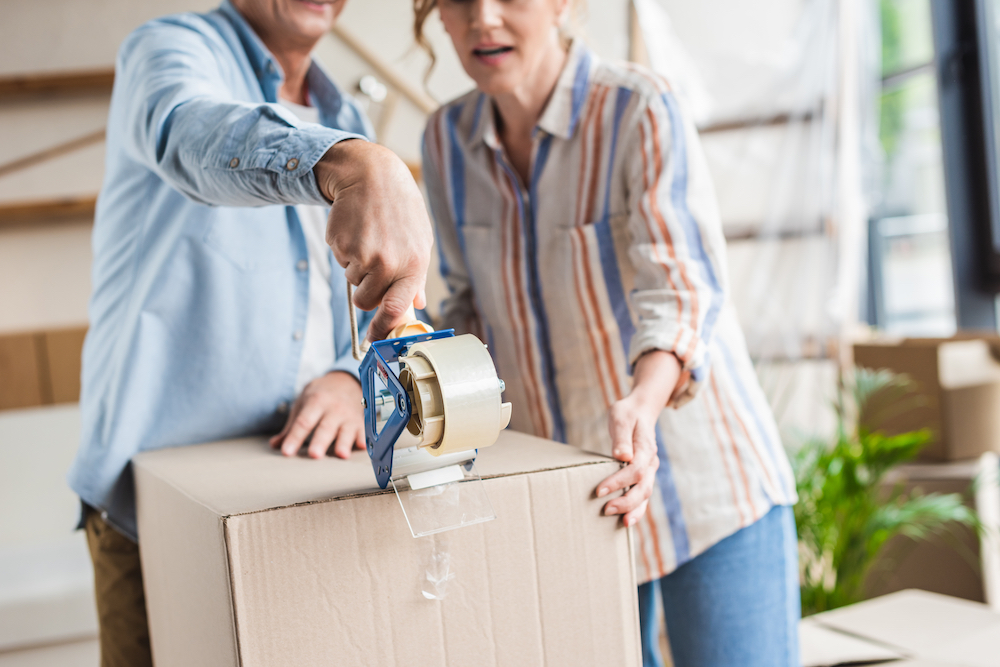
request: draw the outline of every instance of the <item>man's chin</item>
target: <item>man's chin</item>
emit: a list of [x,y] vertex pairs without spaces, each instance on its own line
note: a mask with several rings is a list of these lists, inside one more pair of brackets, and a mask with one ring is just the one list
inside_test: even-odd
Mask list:
[[294,29],[304,39],[312,41],[319,39],[330,30],[334,22],[333,17],[326,17],[314,15],[304,15],[297,13],[298,15],[294,17]]

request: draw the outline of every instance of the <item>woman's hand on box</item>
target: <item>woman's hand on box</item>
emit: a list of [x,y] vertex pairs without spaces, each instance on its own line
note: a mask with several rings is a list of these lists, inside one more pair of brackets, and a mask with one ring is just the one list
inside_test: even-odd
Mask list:
[[271,448],[279,448],[284,456],[295,456],[311,434],[307,452],[311,458],[323,458],[332,446],[334,455],[341,458],[348,458],[353,448],[364,449],[365,445],[361,387],[357,379],[345,372],[334,371],[312,381],[304,389],[291,408],[284,429],[270,439]]
[[609,412],[609,426],[613,457],[628,464],[601,482],[596,491],[598,497],[603,497],[620,490],[627,489],[624,494],[608,502],[603,510],[606,515],[623,515],[623,524],[633,526],[644,514],[654,487],[655,477],[659,464],[656,441],[656,422],[674,390],[680,375],[680,363],[674,354],[654,349],[637,360],[633,374],[633,388],[629,395],[613,404]]

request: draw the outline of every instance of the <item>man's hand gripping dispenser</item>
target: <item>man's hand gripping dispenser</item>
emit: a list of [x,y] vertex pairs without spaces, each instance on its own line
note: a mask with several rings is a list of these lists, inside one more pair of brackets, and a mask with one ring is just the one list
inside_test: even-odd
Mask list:
[[[364,404],[366,445],[379,486],[385,489],[390,481],[406,477],[412,490],[420,489],[462,479],[462,464],[473,462],[479,448],[492,445],[511,419],[511,404],[502,402],[504,383],[498,378],[495,366],[485,345],[474,334],[456,335],[452,329],[436,332],[428,325],[415,320],[397,327],[386,340],[373,343],[362,358],[354,313],[352,285],[348,284],[354,356],[361,362],[360,371]],[[398,377],[390,365],[398,362]]]

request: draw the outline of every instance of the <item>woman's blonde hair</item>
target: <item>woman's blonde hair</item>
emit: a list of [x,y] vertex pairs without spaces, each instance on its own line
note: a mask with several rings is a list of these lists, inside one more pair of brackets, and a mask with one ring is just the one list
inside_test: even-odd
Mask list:
[[[436,56],[431,45],[424,35],[423,29],[426,22],[433,11],[438,5],[438,0],[413,0],[414,8],[414,36],[416,44],[427,53],[430,59],[430,64],[425,75],[425,85],[436,62]],[[560,36],[567,43],[573,38],[580,34],[585,10],[585,0],[569,0],[569,15],[563,26],[560,26]]]

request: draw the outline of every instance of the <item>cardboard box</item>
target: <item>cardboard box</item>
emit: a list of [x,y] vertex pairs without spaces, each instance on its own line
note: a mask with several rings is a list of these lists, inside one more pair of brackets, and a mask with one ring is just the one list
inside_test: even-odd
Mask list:
[[[510,665],[641,665],[631,535],[614,519],[600,515],[604,502],[594,497],[596,483],[619,468],[616,462],[569,447],[507,431],[494,446],[482,450],[476,464],[498,519],[427,537],[413,539],[394,492],[378,490],[367,455],[358,451],[349,461],[284,458],[271,451],[263,439],[248,439],[145,453],[134,460],[141,551],[154,659],[157,667],[266,667],[326,665]],[[444,600],[427,599],[421,592],[435,554],[448,553],[455,572]]]
[[887,421],[884,427],[887,432],[896,433],[930,427],[935,437],[920,454],[919,459],[943,461],[974,458],[987,451],[1000,451],[1000,340],[994,338],[944,339],[927,338],[859,343],[854,345],[854,361],[856,365],[876,369],[888,369],[909,375],[917,383],[923,399],[923,405]]
[[[947,533],[927,540],[917,540],[901,534],[889,541],[873,566],[866,582],[866,597],[875,597],[907,589],[918,589],[979,602],[985,602],[985,590],[979,538],[974,528],[953,524],[947,527]],[[978,460],[944,463],[925,462],[901,465],[889,473],[882,484],[887,494],[900,484],[908,493],[917,490],[923,493],[959,493],[970,507],[977,509],[972,487],[982,469]]]
[[803,619],[800,628],[803,667],[822,667],[873,662],[899,657],[901,661],[885,663],[891,667],[909,665],[934,665],[938,667],[1000,667],[1000,615],[985,605],[918,590],[906,590]]

